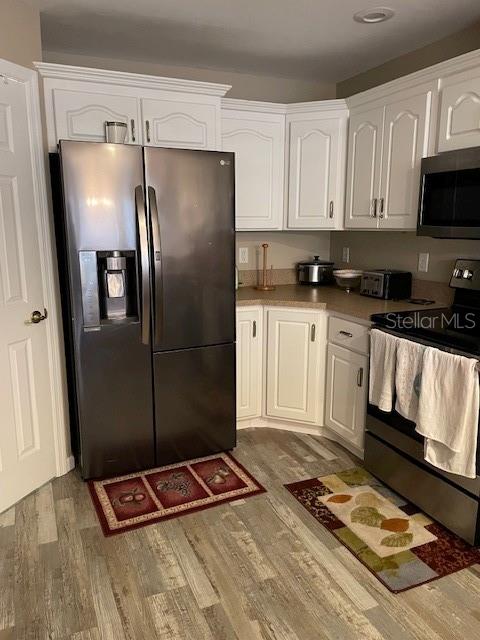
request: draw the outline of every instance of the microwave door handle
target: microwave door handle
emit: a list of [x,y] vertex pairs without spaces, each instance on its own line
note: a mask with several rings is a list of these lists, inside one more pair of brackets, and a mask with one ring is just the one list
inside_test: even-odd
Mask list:
[[146,214],[143,190],[142,186],[135,187],[135,203],[139,238],[140,260],[141,290],[141,336],[143,344],[149,344],[150,338],[150,294],[149,271],[148,239]]
[[153,320],[154,326],[154,344],[158,345],[161,341],[163,314],[163,277],[161,245],[161,236],[156,193],[154,188],[149,186],[148,189],[148,197],[152,234],[153,264],[153,278],[154,306]]

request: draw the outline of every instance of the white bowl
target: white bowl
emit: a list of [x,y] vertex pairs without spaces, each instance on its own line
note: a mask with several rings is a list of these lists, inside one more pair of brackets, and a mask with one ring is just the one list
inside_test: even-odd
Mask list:
[[347,293],[360,286],[361,278],[363,273],[361,270],[349,269],[338,269],[333,271],[334,276],[338,286],[345,289]]

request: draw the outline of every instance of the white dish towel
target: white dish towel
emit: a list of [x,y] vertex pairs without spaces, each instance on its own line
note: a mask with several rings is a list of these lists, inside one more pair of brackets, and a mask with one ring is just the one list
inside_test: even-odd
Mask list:
[[395,374],[396,350],[398,339],[390,334],[376,329],[372,329],[371,334],[370,365],[369,392],[369,402],[383,411],[388,412],[392,411],[395,382]]
[[413,341],[398,338],[397,342],[395,384],[396,398],[395,410],[401,415],[407,419],[416,422],[417,418],[422,368],[423,359],[426,347]]
[[471,478],[476,478],[476,456],[479,408],[479,384],[477,368],[477,360],[447,353],[428,346],[424,355],[416,431],[425,437],[425,459],[433,465],[445,471]]

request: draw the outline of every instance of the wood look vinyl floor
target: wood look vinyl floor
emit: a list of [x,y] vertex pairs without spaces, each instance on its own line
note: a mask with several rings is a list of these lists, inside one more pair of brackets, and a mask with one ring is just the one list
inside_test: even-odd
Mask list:
[[392,595],[281,486],[285,483],[343,470],[353,465],[351,456],[328,440],[267,429],[241,431],[235,455],[267,489],[268,493],[108,538],[103,537],[86,488],[75,471],[51,482],[0,516],[0,639],[139,640],[383,640],[480,639],[480,566],[475,567],[398,595]]

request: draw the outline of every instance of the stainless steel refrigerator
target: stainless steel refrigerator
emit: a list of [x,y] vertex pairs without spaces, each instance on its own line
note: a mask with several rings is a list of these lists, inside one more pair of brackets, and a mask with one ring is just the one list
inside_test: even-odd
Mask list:
[[60,141],[59,152],[51,158],[52,178],[68,374],[72,438],[83,478],[106,477],[232,449],[236,444],[235,396],[234,183],[234,155],[229,153],[163,148],[145,148],[130,145]]

